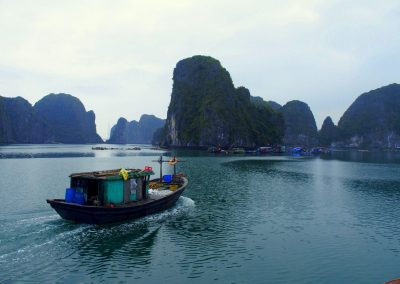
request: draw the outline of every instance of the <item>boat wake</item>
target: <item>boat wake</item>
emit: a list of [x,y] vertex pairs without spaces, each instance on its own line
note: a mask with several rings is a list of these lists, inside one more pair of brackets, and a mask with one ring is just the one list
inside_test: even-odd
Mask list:
[[[94,239],[101,243],[109,241],[117,236],[121,238],[134,234],[142,234],[142,228],[152,231],[159,228],[165,223],[183,217],[187,214],[194,208],[195,202],[190,198],[181,196],[174,206],[164,211],[126,222],[113,224],[99,225],[78,224],[63,220],[57,214],[51,214],[37,217],[22,219],[15,222],[13,231],[18,231],[18,227],[24,227],[24,233],[15,238],[8,247],[4,246],[0,251],[0,263],[3,267],[1,270],[7,266],[11,271],[14,264],[28,263],[39,256],[45,256],[50,254],[54,256],[65,254],[65,248],[75,244],[89,242]],[[12,243],[18,243],[18,245],[12,245]],[[69,250],[69,254],[73,250]]]
[[190,213],[190,211],[195,207],[195,203],[191,198],[181,196],[177,201],[175,205],[167,210],[130,221],[117,224],[97,225],[96,227],[101,230],[102,235],[107,234],[112,235],[116,233],[122,233],[125,231],[130,232],[136,228],[140,228],[144,226],[158,226],[163,224],[163,223],[183,217]]
[[49,221],[54,221],[59,219],[59,215],[57,214],[50,214],[52,215],[47,215],[36,217],[27,218],[23,219],[17,220],[16,224],[24,224],[24,226],[32,226],[48,222]]
[[142,220],[145,222],[163,222],[168,220],[172,218],[175,218],[183,216],[189,212],[195,206],[195,202],[191,199],[190,198],[181,196],[177,201],[175,205],[175,206],[172,207],[162,212],[147,216],[143,218],[138,220],[138,221]]

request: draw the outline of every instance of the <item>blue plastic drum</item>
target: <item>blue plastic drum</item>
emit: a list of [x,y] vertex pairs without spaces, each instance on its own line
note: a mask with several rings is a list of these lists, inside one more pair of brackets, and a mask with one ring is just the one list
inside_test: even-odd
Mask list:
[[172,175],[164,175],[163,177],[163,181],[168,183],[172,181]]
[[81,192],[76,192],[74,198],[74,203],[83,205],[85,202],[84,194]]
[[69,202],[70,203],[74,202],[74,197],[76,192],[75,188],[67,188],[65,194],[65,202]]

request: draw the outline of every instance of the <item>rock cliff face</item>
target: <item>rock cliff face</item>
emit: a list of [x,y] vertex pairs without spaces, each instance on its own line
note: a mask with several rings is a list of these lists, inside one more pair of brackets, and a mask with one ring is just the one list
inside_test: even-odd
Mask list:
[[154,145],[161,146],[163,142],[163,140],[165,136],[165,127],[160,127],[162,128],[159,128],[154,132],[151,144]]
[[321,146],[329,147],[330,146],[335,142],[339,140],[340,139],[339,135],[339,131],[337,126],[335,126],[330,116],[327,116],[324,121],[320,131],[319,132],[319,141]]
[[156,131],[158,129],[165,126],[165,119],[160,119],[153,115],[144,114],[141,117],[138,124],[138,136],[137,141],[139,141],[135,143],[149,144],[152,142],[154,134]]
[[224,147],[237,146],[254,146],[280,142],[283,131],[283,122],[281,116],[265,103],[253,104],[249,91],[245,87],[235,88],[229,73],[226,69],[222,67],[219,61],[211,57],[203,56],[195,56],[178,62],[173,74],[173,86],[170,104],[168,110],[164,143],[166,145],[182,147],[191,147],[220,145]]
[[400,84],[392,84],[360,95],[346,111],[339,121],[338,125],[340,132],[341,138],[347,146],[360,147],[393,147],[400,144]]
[[288,146],[303,146],[310,147],[318,145],[318,133],[316,123],[312,112],[309,107],[306,103],[299,101],[296,100],[286,103],[280,110],[283,114],[285,126],[284,144]]
[[120,118],[119,118],[116,125],[115,125],[111,128],[110,137],[106,142],[108,143],[115,144],[127,144],[128,139],[127,138],[127,130],[129,122],[124,118],[122,117]]
[[153,140],[153,136],[157,129],[162,128],[165,124],[165,120],[158,118],[153,115],[143,114],[140,119],[139,122],[135,121],[128,122],[125,118],[120,118],[115,126],[112,127],[111,131],[110,138],[106,143],[123,144],[150,144]]
[[78,144],[91,143],[100,143],[104,142],[96,132],[95,115],[93,111],[86,112],[85,108],[78,98],[72,96],[67,94],[49,94],[36,103],[33,107],[37,114],[43,118],[49,126],[51,131],[54,136],[54,142],[59,143],[74,143]]
[[0,144],[6,144],[19,143],[23,144],[27,143],[31,144],[50,143],[54,141],[54,139],[49,126],[40,115],[39,116],[30,103],[21,97],[13,98],[0,97]]

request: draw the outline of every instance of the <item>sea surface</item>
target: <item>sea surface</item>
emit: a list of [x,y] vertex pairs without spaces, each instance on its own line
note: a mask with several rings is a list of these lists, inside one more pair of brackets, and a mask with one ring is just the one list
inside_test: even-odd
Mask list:
[[[400,153],[350,152],[337,152],[321,157],[214,155],[196,151],[182,151],[166,152],[143,146],[140,151],[126,150],[127,146],[114,146],[122,149],[99,151],[92,150],[90,145],[19,145],[0,147],[0,282],[81,283],[333,283],[381,283],[400,276]],[[150,165],[158,174],[158,165],[154,162],[161,154],[167,158],[177,155],[183,162],[178,165],[178,170],[187,173],[189,185],[174,207],[161,213],[126,222],[107,225],[76,224],[61,219],[46,202],[46,198],[62,198],[69,183],[68,174],[75,172],[130,167],[143,168]],[[164,164],[164,172],[172,172],[170,166]]]

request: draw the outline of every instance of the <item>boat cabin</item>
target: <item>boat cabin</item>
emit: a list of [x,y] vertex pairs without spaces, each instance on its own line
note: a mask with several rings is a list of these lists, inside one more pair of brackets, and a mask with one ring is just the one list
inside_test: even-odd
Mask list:
[[108,206],[112,207],[117,206],[122,206],[137,201],[148,199],[148,187],[150,176],[154,174],[150,167],[146,170],[134,169],[121,169],[102,171],[70,174],[70,188],[67,189],[65,199],[66,202],[96,206]]

